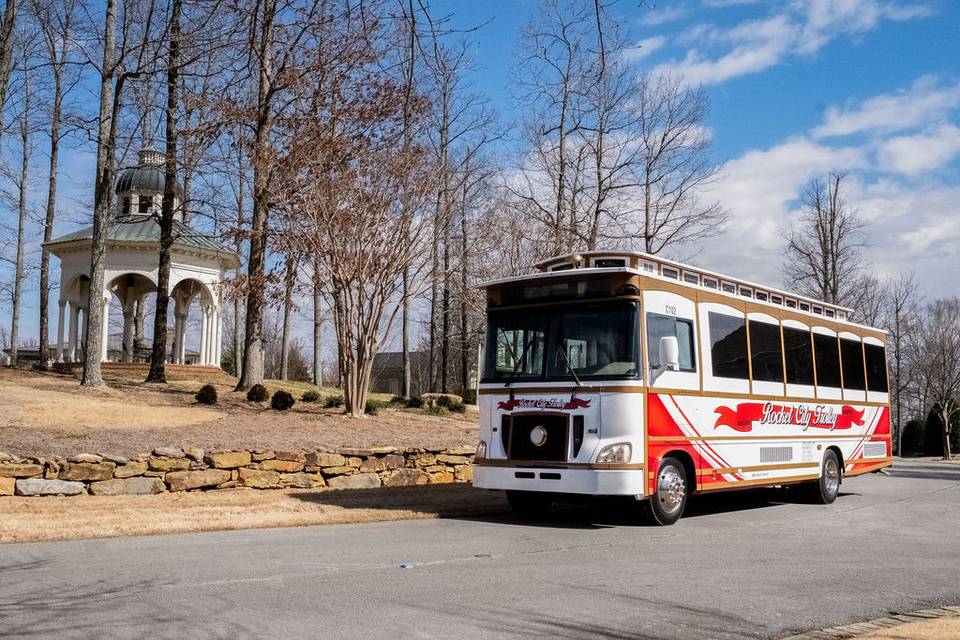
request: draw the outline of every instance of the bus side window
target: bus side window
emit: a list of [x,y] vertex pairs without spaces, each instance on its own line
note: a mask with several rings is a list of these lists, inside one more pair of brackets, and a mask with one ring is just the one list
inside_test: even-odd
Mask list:
[[814,382],[813,365],[813,358],[809,331],[788,327],[783,327],[786,366],[786,380],[788,384],[813,386]]
[[845,389],[858,390],[865,390],[864,369],[864,364],[862,347],[860,342],[844,338],[840,338],[840,350],[843,372],[843,385]]
[[867,383],[867,387],[869,391],[873,392],[888,393],[888,385],[884,347],[876,345],[865,343]]
[[749,330],[752,361],[752,372],[754,381],[759,381],[783,383],[782,345],[779,326],[767,323],[750,320],[749,325]]
[[711,346],[712,372],[715,377],[719,377],[749,380],[747,341],[745,319],[710,311],[708,317]]
[[649,312],[646,314],[647,328],[647,346],[648,358],[651,369],[659,368],[663,363],[659,362],[659,344],[662,337],[673,336],[677,338],[679,349],[679,370],[685,372],[691,372],[696,370],[694,351],[694,339],[693,324],[691,320]]
[[816,363],[816,376],[818,386],[840,388],[839,350],[836,337],[814,333],[814,348]]

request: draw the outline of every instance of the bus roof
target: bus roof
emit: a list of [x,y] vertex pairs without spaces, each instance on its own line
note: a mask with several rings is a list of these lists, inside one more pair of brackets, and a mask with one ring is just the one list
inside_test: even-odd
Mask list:
[[850,322],[849,318],[853,310],[849,308],[738,278],[733,277],[642,252],[628,251],[607,251],[597,250],[551,257],[535,264],[536,272],[493,280],[481,283],[478,288],[486,289],[512,283],[546,278],[595,275],[622,272],[660,279],[691,288],[706,289],[741,300],[747,299],[776,306],[815,317],[825,318],[867,328],[877,329]]

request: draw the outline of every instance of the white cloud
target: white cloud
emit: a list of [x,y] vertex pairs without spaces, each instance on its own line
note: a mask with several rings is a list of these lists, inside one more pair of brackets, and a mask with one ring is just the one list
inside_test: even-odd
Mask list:
[[824,123],[813,130],[813,135],[818,138],[849,135],[864,132],[887,133],[902,131],[933,121],[941,120],[952,110],[960,107],[960,82],[942,85],[935,76],[923,76],[907,89],[872,97],[854,106],[840,107],[832,106],[827,109]]
[[[916,271],[927,294],[933,297],[958,294],[958,261],[956,248],[960,243],[960,225],[956,224],[960,197],[960,175],[957,171],[934,173],[960,154],[960,126],[942,121],[950,113],[940,109],[925,109],[926,123],[904,106],[901,115],[912,122],[911,133],[890,133],[879,127],[864,124],[877,122],[869,118],[849,121],[863,123],[854,129],[881,132],[855,144],[832,142],[809,135],[796,135],[765,149],[754,149],[724,163],[719,180],[709,195],[730,211],[731,221],[722,235],[705,244],[698,260],[705,266],[761,282],[780,284],[784,242],[781,233],[799,213],[799,194],[811,177],[824,177],[832,168],[847,172],[848,201],[867,224],[866,264],[878,275],[891,275],[906,271]],[[885,96],[877,96],[847,110],[851,113],[867,112]],[[838,110],[828,110],[827,121],[814,132],[836,121]]]
[[878,152],[878,168],[884,171],[900,173],[907,176],[916,176],[940,168],[960,154],[960,127],[945,124],[914,135],[898,136],[882,142]]
[[643,59],[662,47],[667,41],[666,37],[662,36],[656,36],[640,40],[624,51],[623,56],[624,60],[628,62],[634,62]]
[[[744,21],[727,30],[699,24],[697,28],[704,39],[699,45],[688,50],[683,59],[661,65],[657,70],[681,75],[692,83],[716,84],[732,78],[762,71],[777,64],[788,56],[813,54],[829,42],[842,35],[863,33],[874,28],[883,20],[902,21],[929,15],[929,9],[922,5],[885,2],[878,0],[794,0],[778,13],[767,18]],[[726,49],[718,54],[713,52],[702,53],[701,46]]]
[[671,7],[655,6],[648,11],[640,21],[641,26],[656,26],[675,21],[683,17],[687,14],[687,9],[679,4]]

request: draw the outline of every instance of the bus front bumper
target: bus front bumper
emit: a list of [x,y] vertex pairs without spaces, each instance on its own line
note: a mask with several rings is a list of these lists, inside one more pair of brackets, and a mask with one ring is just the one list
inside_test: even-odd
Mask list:
[[597,495],[627,495],[638,496],[644,494],[644,470],[642,465],[610,465],[617,468],[604,468],[600,465],[524,466],[507,466],[507,461],[497,460],[484,460],[474,462],[473,485],[478,488]]

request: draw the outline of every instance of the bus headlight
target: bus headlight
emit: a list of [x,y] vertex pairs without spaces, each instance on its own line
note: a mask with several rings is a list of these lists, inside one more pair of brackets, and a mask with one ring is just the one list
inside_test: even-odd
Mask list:
[[630,461],[632,453],[632,447],[630,443],[617,443],[606,446],[602,449],[597,457],[596,463],[626,463]]
[[481,439],[477,446],[475,458],[480,459],[486,458],[486,454],[487,446],[485,441]]

